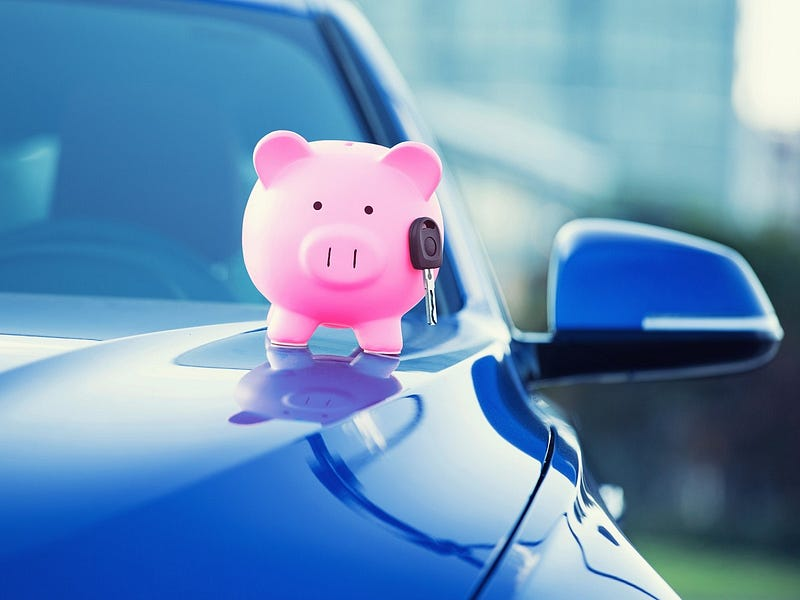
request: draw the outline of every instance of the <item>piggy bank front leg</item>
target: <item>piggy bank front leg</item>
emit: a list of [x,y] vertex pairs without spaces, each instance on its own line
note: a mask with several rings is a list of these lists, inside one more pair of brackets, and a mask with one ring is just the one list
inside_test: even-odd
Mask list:
[[402,351],[403,342],[402,337],[401,322],[399,317],[389,318],[361,323],[353,327],[356,338],[362,349],[367,352],[385,354],[398,354]]
[[294,312],[273,304],[269,311],[268,318],[267,337],[273,344],[289,346],[305,346],[319,324],[318,321],[307,316]]

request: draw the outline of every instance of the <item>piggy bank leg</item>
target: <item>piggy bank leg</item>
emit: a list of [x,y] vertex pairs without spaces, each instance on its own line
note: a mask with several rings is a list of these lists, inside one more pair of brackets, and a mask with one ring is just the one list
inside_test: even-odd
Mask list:
[[402,338],[401,323],[399,318],[389,318],[387,319],[377,320],[359,324],[353,327],[355,335],[359,344],[364,351],[373,353],[388,354],[398,354],[401,352],[403,343]]
[[267,336],[272,344],[294,346],[305,346],[319,324],[316,320],[280,307],[273,304],[270,309],[267,332]]
[[266,323],[267,327],[269,327],[271,320],[271,316],[273,312],[274,305],[270,305],[270,307],[268,310],[266,318]]

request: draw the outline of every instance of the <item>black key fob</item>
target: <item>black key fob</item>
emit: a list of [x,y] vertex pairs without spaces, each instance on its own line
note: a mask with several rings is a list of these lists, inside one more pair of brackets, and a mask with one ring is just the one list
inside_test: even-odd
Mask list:
[[409,247],[411,263],[415,269],[421,270],[439,268],[442,264],[442,243],[440,229],[434,220],[426,217],[421,217],[414,220],[409,229]]

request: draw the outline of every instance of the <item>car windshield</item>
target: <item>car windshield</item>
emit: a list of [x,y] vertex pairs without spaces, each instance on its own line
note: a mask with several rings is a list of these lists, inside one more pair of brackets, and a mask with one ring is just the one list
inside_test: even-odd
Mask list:
[[308,139],[345,139],[371,141],[314,21],[288,12],[201,3],[141,2],[133,4],[63,1],[0,0],[0,78],[5,84],[0,100],[0,291],[245,302],[264,302],[245,273],[241,255],[241,218],[255,175],[251,160],[253,146],[267,131],[290,128]]

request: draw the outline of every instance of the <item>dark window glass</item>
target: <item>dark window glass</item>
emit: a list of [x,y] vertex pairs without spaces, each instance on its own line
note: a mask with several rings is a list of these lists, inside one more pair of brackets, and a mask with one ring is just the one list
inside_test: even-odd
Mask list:
[[255,176],[251,160],[254,143],[272,129],[293,129],[309,139],[347,139],[371,141],[313,21],[290,13],[199,3],[18,2],[0,1],[0,164],[0,291],[233,301],[263,301],[244,271],[240,244],[241,216]]

